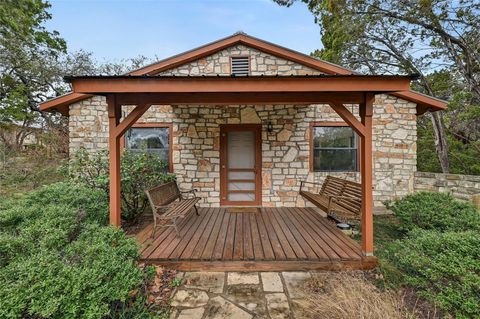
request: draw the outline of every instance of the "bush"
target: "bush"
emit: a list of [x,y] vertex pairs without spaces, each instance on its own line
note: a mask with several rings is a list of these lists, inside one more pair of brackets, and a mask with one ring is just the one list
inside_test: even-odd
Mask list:
[[410,231],[416,228],[428,230],[447,231],[466,231],[473,230],[480,231],[480,214],[472,204],[455,199],[452,195],[444,193],[424,192],[419,192],[405,197],[389,206],[401,223],[400,227],[405,231]]
[[[138,217],[143,214],[148,205],[148,201],[144,192],[144,190],[156,185],[166,182],[174,180],[174,175],[167,172],[167,163],[154,154],[146,153],[148,152],[137,153],[126,150],[122,153],[121,162],[121,182],[122,218],[127,222],[135,222]],[[108,199],[109,189],[109,173],[108,152],[99,152],[95,154],[90,154],[85,150],[81,150],[73,155],[68,168],[70,177],[75,181],[79,182],[93,188],[102,190]]]
[[480,235],[475,232],[449,232],[441,233],[432,231],[416,230],[409,234],[407,239],[396,241],[388,247],[389,257],[402,272],[406,283],[417,288],[420,295],[432,301],[441,308],[453,314],[458,318],[480,318]]
[[122,231],[113,227],[104,227],[108,210],[104,195],[101,191],[65,182],[48,186],[28,194],[18,200],[9,200],[0,204],[0,282],[1,318],[104,318],[111,315],[112,306],[126,301],[131,290],[140,288],[145,278],[144,272],[134,264],[139,257],[138,246],[134,239],[128,239]]

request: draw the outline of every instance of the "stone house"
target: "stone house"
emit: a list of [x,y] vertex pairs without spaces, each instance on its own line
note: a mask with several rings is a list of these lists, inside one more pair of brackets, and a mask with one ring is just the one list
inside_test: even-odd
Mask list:
[[[261,200],[255,202],[263,206],[282,207],[302,207],[308,204],[297,194],[301,180],[321,182],[327,174],[359,181],[358,140],[355,133],[328,104],[270,104],[254,105],[238,103],[227,105],[204,105],[186,104],[152,105],[125,135],[122,141],[123,147],[135,149],[145,145],[168,162],[171,171],[175,173],[181,186],[198,188],[203,207],[218,207],[232,202],[255,201],[254,195],[255,187],[260,188]],[[417,115],[429,110],[439,110],[445,108],[445,102],[411,91],[401,93],[375,95],[373,118],[373,194],[375,207],[381,209],[383,201],[401,197],[413,191],[416,166]],[[277,76],[281,77],[338,74],[352,71],[322,61],[322,67],[315,67],[318,60],[243,34],[236,34],[230,38],[229,45],[204,54],[194,59],[190,58],[197,49],[190,51],[160,62],[171,62],[171,66],[155,74],[161,76],[225,76],[233,74],[237,76]],[[261,163],[257,163],[261,176],[261,186],[244,182],[230,183],[232,188],[241,189],[244,193],[228,194],[231,198],[221,198],[221,126],[255,124],[261,125]],[[72,93],[42,104],[42,110],[58,110],[69,117],[70,154],[81,148],[93,152],[108,149],[108,119],[106,98],[102,96],[80,95]],[[243,160],[247,165],[253,154],[246,146],[254,142],[250,138],[251,134],[238,131],[230,139],[237,139],[238,147],[232,150],[237,156],[244,154]],[[238,180],[247,180],[252,173],[237,171]],[[353,114],[359,119],[358,105],[348,105]],[[294,60],[286,58],[284,51],[297,58]],[[124,116],[133,108],[126,106],[123,111]],[[133,73],[149,72],[147,67]],[[230,40],[239,38],[251,40]]]

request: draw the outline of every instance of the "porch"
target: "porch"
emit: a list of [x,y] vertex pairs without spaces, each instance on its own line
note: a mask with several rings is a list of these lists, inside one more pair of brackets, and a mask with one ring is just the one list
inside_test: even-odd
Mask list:
[[253,270],[260,271],[315,270],[369,269],[376,266],[377,258],[363,256],[360,245],[344,234],[332,223],[311,208],[298,208],[292,207],[272,208],[262,207],[253,212],[232,212],[227,208],[200,208],[200,217],[192,213],[179,223],[180,236],[177,236],[172,227],[157,229],[154,238],[151,238],[153,223],[149,224],[133,234],[142,246],[141,250],[142,260],[148,263],[157,264],[185,271],[200,270],[239,271]]
[[[373,256],[373,152],[372,148],[373,124],[373,106],[376,94],[404,91],[409,89],[412,76],[350,75],[333,75],[303,76],[247,76],[243,77],[229,76],[159,76],[155,75],[99,76],[66,77],[72,84],[75,93],[105,95],[106,99],[109,126],[110,190],[110,223],[118,227],[121,223],[120,166],[121,138],[132,126],[153,105],[232,105],[297,105],[328,104],[359,136],[359,167],[362,189],[361,223],[362,237],[361,256]],[[186,239],[182,242],[173,235],[165,234],[170,241],[161,258],[177,259],[186,254],[178,242],[192,250],[196,249]],[[272,236],[271,246],[277,246],[282,239],[287,237],[281,228],[274,237],[272,231],[267,234]],[[227,229],[226,239],[241,242],[243,237],[236,235],[233,226]],[[249,264],[243,255],[238,255],[237,263],[243,264],[246,269]],[[358,105],[358,119],[347,107],[352,104]],[[238,196],[227,197],[228,205],[237,205]],[[281,246],[285,249],[295,243],[300,237],[291,237],[290,242]],[[122,106],[135,105],[135,108],[125,115],[122,110]],[[317,260],[312,262],[311,268],[319,269],[322,263]],[[241,189],[229,193],[252,193],[251,189]],[[332,268],[331,259],[325,259],[324,268]],[[286,156],[282,161],[293,162],[296,156]],[[272,227],[281,225],[276,219],[270,218]],[[189,232],[189,228],[185,228],[186,238],[194,237]],[[361,268],[362,258],[356,261],[356,268]],[[262,268],[258,261],[250,267]],[[260,168],[255,166],[254,172],[258,177]],[[237,181],[246,177],[230,177]],[[319,229],[314,229],[313,233],[323,233]],[[293,265],[294,269],[298,269],[300,265]],[[288,264],[287,254],[284,264]],[[162,237],[158,239],[162,245]],[[281,262],[274,258],[275,263]],[[267,261],[260,262],[268,265]],[[306,261],[301,264],[306,266]],[[221,196],[226,193],[220,192]]]

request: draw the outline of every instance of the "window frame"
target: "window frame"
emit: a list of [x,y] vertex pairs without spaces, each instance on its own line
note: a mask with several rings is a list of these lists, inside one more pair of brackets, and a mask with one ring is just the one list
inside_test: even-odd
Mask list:
[[[323,172],[332,173],[353,172],[360,172],[360,160],[361,160],[359,143],[360,145],[360,137],[351,126],[344,122],[334,121],[316,121],[314,122],[310,122],[310,129],[309,127],[310,133],[309,141],[310,153],[309,163],[310,168],[310,172]],[[352,170],[345,170],[347,171],[341,170],[337,171],[325,170],[315,170],[314,165],[315,154],[314,137],[314,133],[315,127],[349,127],[354,134],[356,142],[357,157],[356,162],[356,169]]]
[[[139,122],[134,124],[129,128],[168,128],[169,138],[169,172],[172,173],[174,172],[173,161],[173,123],[157,122]],[[121,141],[121,147],[122,149],[126,149],[126,140],[127,136],[126,135],[128,131],[127,129],[127,131],[123,136],[122,140]]]
[[[229,57],[230,71],[230,75],[233,75],[233,58],[248,58],[248,75],[246,76],[250,76],[251,74],[251,56],[249,55],[230,55]],[[237,75],[235,76],[242,77],[241,75]]]

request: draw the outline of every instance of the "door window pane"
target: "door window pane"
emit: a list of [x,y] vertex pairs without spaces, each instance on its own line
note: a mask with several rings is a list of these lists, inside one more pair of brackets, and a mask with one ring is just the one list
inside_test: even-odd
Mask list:
[[227,149],[228,163],[228,168],[255,168],[255,132],[249,131],[234,131],[228,133]]
[[250,180],[254,180],[255,178],[255,173],[252,171],[248,171],[244,172],[240,171],[236,172],[237,171],[232,171],[228,173],[228,179],[237,179]]
[[253,193],[229,193],[228,196],[228,200],[231,201],[255,201],[255,194]]
[[313,171],[358,171],[358,165],[357,161],[358,157],[357,136],[350,127],[322,126],[313,127]]
[[229,182],[228,189],[231,190],[250,190],[254,191],[255,189],[255,183],[253,182]]

